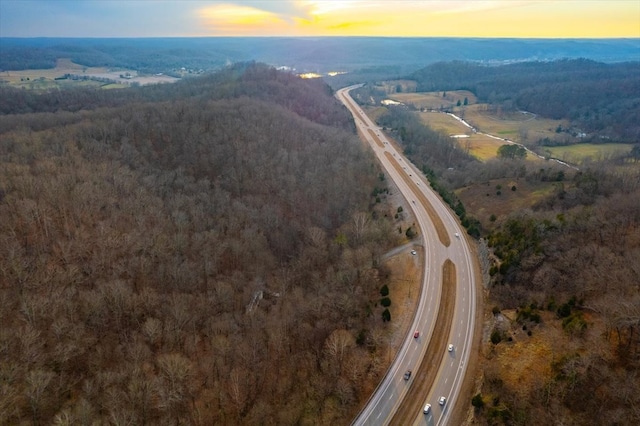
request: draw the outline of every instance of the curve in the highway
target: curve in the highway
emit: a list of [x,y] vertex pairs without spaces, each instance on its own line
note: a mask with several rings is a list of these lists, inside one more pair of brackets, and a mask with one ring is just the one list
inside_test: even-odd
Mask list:
[[[475,326],[475,315],[476,301],[474,264],[468,243],[458,222],[450,210],[430,187],[421,172],[400,154],[347,93],[361,84],[338,90],[336,96],[353,114],[359,135],[367,141],[388,175],[408,201],[415,214],[424,242],[424,269],[420,299],[411,329],[383,380],[353,423],[355,425],[388,425],[398,412],[403,424],[445,425],[449,421],[458,398],[469,359]],[[443,298],[443,266],[448,260],[452,263],[455,276],[454,307],[452,312],[442,308],[449,304],[439,304]],[[436,380],[427,392],[415,383],[428,350],[438,352],[430,355],[441,362],[436,366],[423,365]],[[445,352],[436,342],[444,337],[444,341],[454,345],[454,350]],[[403,373],[408,369],[418,372],[407,381],[403,380]],[[420,407],[428,403],[432,406],[430,413],[425,415]],[[413,330],[421,330],[421,339],[413,339]],[[437,403],[442,395],[447,399],[444,405]],[[433,335],[440,337],[431,344]],[[450,327],[445,326],[450,321]]]

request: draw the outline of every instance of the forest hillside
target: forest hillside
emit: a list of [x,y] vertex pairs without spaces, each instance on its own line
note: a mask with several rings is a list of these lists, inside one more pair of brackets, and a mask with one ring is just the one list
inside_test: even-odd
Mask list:
[[368,395],[363,382],[377,380],[382,371],[376,350],[380,337],[371,331],[382,319],[370,310],[384,279],[372,262],[391,245],[392,225],[376,210],[375,187],[380,185],[377,166],[351,130],[350,116],[321,81],[304,80],[259,64],[242,64],[215,75],[162,86],[107,92],[76,91],[35,94],[4,91],[0,130],[0,424],[347,424]]

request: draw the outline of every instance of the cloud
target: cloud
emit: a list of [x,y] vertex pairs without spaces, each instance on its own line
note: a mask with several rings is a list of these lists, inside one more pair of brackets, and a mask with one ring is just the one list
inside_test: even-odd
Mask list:
[[247,5],[225,3],[204,7],[198,10],[197,14],[205,28],[219,35],[232,35],[237,36],[262,34],[266,35],[280,31],[286,33],[290,32],[291,23],[281,17],[279,14]]
[[295,19],[310,19],[314,8],[313,1],[301,0],[280,0],[276,1],[254,0],[246,0],[242,1],[233,1],[232,3],[239,6],[245,6],[270,12],[276,15],[281,19],[292,23]]
[[344,22],[328,25],[327,28],[331,30],[346,31],[351,32],[360,28],[370,28],[377,27],[381,25],[382,21],[361,20],[363,21],[356,21]]

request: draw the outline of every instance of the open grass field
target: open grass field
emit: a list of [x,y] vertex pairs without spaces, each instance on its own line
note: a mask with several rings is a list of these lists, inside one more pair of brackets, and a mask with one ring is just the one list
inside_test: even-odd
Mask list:
[[544,150],[550,152],[553,157],[572,163],[580,163],[587,159],[598,160],[606,159],[611,157],[629,153],[634,146],[630,144],[615,143],[601,144],[593,144],[585,143],[566,146],[550,147],[545,147]]
[[560,125],[567,128],[569,124],[566,120],[555,120],[538,117],[534,114],[519,112],[504,114],[497,112],[490,111],[486,105],[482,104],[468,106],[464,111],[464,119],[480,131],[486,133],[505,138],[523,144],[532,144],[541,139],[547,138],[554,140],[561,138],[567,138],[566,134],[558,135],[555,130]]
[[129,86],[125,85],[116,83],[111,83],[109,84],[105,84],[101,86],[101,88],[106,90],[123,88]]
[[[436,112],[424,112],[419,114],[422,122],[435,130],[443,132],[450,135],[465,135],[469,137],[465,138],[455,138],[460,147],[481,161],[485,161],[497,157],[497,151],[500,146],[506,143],[483,134],[475,133],[469,128],[448,114]],[[528,154],[527,159],[531,161],[543,161],[537,157]],[[514,140],[510,137],[502,134],[496,136]],[[503,132],[510,130],[504,130]]]
[[[553,140],[567,137],[566,133],[558,134],[555,129],[559,126],[568,127],[569,123],[564,120],[555,120],[538,117],[534,114],[523,112],[506,112],[491,109],[485,104],[475,104],[476,99],[471,92],[465,91],[446,92],[446,98],[442,98],[442,92],[420,93],[396,93],[389,95],[391,99],[423,109],[440,109],[440,106],[452,107],[454,113],[476,128],[479,132],[531,146],[538,140],[546,138]],[[433,129],[451,135],[465,135],[470,137],[456,139],[459,146],[481,161],[486,161],[496,157],[498,148],[506,142],[481,134],[475,133],[459,121],[447,114],[439,112],[423,112],[419,113],[422,122]],[[573,164],[578,164],[589,158],[593,160],[600,160],[623,153],[628,153],[633,147],[628,144],[576,144],[567,146],[543,148],[549,156]],[[387,109],[381,107],[367,109],[367,114],[375,120]],[[469,106],[454,107],[458,99],[463,99],[468,98]],[[543,162],[545,161],[532,154],[527,154],[527,161]]]
[[534,204],[553,192],[555,188],[555,183],[549,182],[529,182],[523,179],[506,178],[493,180],[489,182],[478,183],[460,189],[455,192],[463,203],[467,211],[473,212],[473,216],[480,221],[484,229],[492,229],[498,222],[491,222],[491,216],[504,217],[515,211],[530,209]]
[[[491,108],[485,104],[476,104],[477,98],[469,91],[451,91],[443,98],[443,92],[417,93],[395,93],[389,98],[423,109],[439,109],[443,107],[452,108],[453,113],[461,117],[480,132],[506,139],[529,146],[533,145],[539,140],[546,138],[553,140],[563,140],[568,137],[566,133],[556,134],[557,126],[569,127],[567,120],[555,120],[543,118],[527,112],[507,112]],[[485,161],[495,157],[498,149],[504,142],[474,132],[449,115],[437,112],[423,112],[419,114],[423,123],[434,129],[450,135],[466,135],[470,137],[457,139],[460,146],[481,161]],[[630,150],[632,146],[623,144],[577,144],[568,146],[545,148],[550,157],[577,164],[590,157],[595,160],[604,159]],[[468,99],[470,105],[456,107],[457,99]],[[527,155],[529,161],[543,161],[533,155]]]
[[471,129],[463,124],[458,120],[445,113],[437,112],[421,112],[419,115],[422,122],[434,130],[443,132],[449,135],[467,135],[471,136],[473,133]]
[[[497,157],[497,152],[500,146],[504,145],[506,142],[494,139],[482,134],[473,134],[470,138],[462,139],[457,139],[460,147],[468,151],[474,157],[481,161],[486,161]],[[539,162],[544,162],[545,160],[531,153],[527,153],[526,161],[538,163]]]
[[472,92],[461,90],[460,91],[434,92],[394,93],[389,97],[392,99],[407,104],[411,104],[420,109],[435,110],[443,108],[452,108],[456,107],[458,101],[464,104],[464,99],[467,98],[468,104],[471,105],[476,103],[476,97]]
[[[34,89],[56,87],[67,80],[54,80],[63,76],[66,74],[83,75],[91,76],[101,74],[105,74],[109,72],[108,68],[98,67],[86,67],[72,62],[68,59],[58,59],[56,67],[51,69],[22,70],[20,71],[6,71],[0,72],[0,79],[13,86]],[[76,82],[79,84],[84,82]]]
[[[68,59],[58,59],[56,67],[51,69],[24,70],[18,71],[0,71],[0,81],[15,87],[33,90],[44,90],[74,86],[87,86],[102,87],[108,89],[126,87],[131,83],[147,84],[160,83],[169,83],[179,80],[168,76],[138,76],[137,71],[122,69],[111,69],[103,67],[87,67],[74,63]],[[103,82],[88,80],[55,80],[64,76],[66,74],[111,80],[119,83],[106,84]],[[119,75],[128,73],[132,75],[132,79],[121,79]]]
[[[566,134],[558,135],[555,131],[558,126],[568,127],[568,122],[561,120],[554,120],[542,118],[530,113],[522,112],[504,112],[498,109],[493,111],[487,104],[477,104],[477,100],[473,93],[468,91],[452,91],[448,92],[408,93],[395,93],[389,98],[403,103],[412,105],[419,109],[436,110],[443,108],[451,108],[453,113],[461,117],[481,132],[491,134],[524,144],[533,143],[540,139],[547,138],[554,140],[560,137],[566,137]],[[446,123],[443,118],[436,115],[424,114],[423,121],[428,125],[436,129],[440,129],[451,134],[465,133],[468,129],[463,132],[457,132],[461,127],[451,125]],[[458,101],[464,102],[464,97],[469,101],[467,106],[456,106]]]

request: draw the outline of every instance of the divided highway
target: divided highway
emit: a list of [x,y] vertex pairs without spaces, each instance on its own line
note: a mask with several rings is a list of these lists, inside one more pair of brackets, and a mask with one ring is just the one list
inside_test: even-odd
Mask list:
[[[450,420],[457,402],[460,409],[466,409],[470,401],[457,401],[469,359],[475,326],[476,288],[472,255],[464,231],[453,214],[432,189],[423,174],[403,157],[386,138],[380,129],[363,112],[350,96],[348,92],[362,85],[356,85],[339,90],[335,95],[351,111],[360,134],[369,144],[385,170],[387,177],[393,180],[410,205],[420,227],[424,245],[424,269],[421,294],[413,324],[395,359],[384,378],[366,405],[354,421],[352,425],[385,425],[389,424],[446,425]],[[413,381],[426,376],[435,381],[429,390],[417,395],[411,392],[420,386]],[[454,264],[449,278],[443,274],[448,259]],[[444,292],[451,297],[443,297],[443,284],[456,285],[454,291]],[[433,365],[421,365],[423,359],[439,360]],[[416,400],[420,403],[419,407],[407,408],[410,404],[402,403]],[[430,403],[431,407],[429,414],[423,414],[423,406]],[[411,377],[406,381],[403,376],[408,369],[412,371]],[[420,337],[416,339],[412,336],[415,329],[420,331]],[[437,349],[438,353],[427,354],[428,346],[432,350]],[[441,397],[446,397],[446,402],[442,405],[438,404]],[[447,351],[447,344],[453,344],[453,351]],[[446,344],[435,344],[446,338]],[[449,299],[455,303],[446,303]]]

